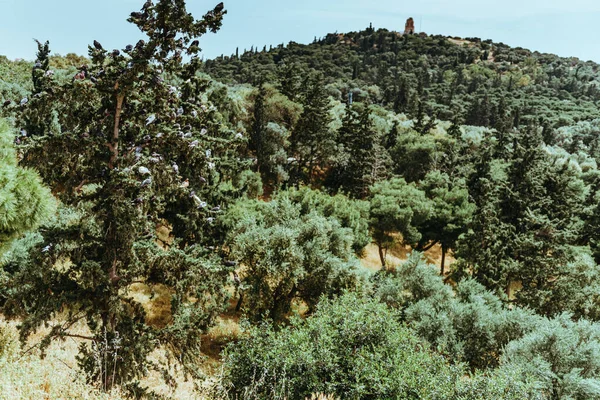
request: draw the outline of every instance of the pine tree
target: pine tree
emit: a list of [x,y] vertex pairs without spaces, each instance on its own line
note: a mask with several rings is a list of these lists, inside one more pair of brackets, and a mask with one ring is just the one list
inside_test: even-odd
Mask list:
[[47,221],[52,214],[55,207],[55,202],[49,190],[43,186],[40,178],[34,170],[26,168],[19,167],[17,163],[17,157],[13,142],[14,137],[6,121],[0,120],[0,256],[4,246],[10,241],[23,233],[34,229],[42,223]]
[[281,68],[280,76],[279,81],[280,89],[281,93],[288,97],[291,100],[296,101],[301,95],[301,78],[299,74],[298,68],[296,64],[291,63],[289,64],[284,64]]
[[437,171],[431,171],[419,185],[419,187],[430,201],[431,207],[431,215],[416,226],[421,235],[421,239],[415,248],[420,251],[424,251],[439,243],[442,251],[441,257],[440,274],[445,275],[445,257],[448,251],[454,248],[460,236],[466,232],[475,208],[473,204],[469,202],[469,194],[464,181],[460,180],[453,181],[447,174]]
[[[197,21],[187,12],[184,0],[147,1],[140,12],[132,13],[129,20],[148,37],[121,50],[106,51],[96,40],[89,48],[90,65],[82,66],[72,82],[52,82],[47,99],[59,117],[59,132],[32,132],[35,138],[24,142],[24,164],[38,166],[44,181],[52,187],[65,205],[58,223],[42,231],[43,242],[31,251],[31,259],[9,281],[12,297],[3,311],[8,316],[22,316],[21,337],[25,338],[45,323],[55,319],[59,310],[66,310],[64,319],[51,330],[42,343],[45,347],[54,339],[72,336],[71,326],[83,321],[90,330],[90,335],[82,338],[90,343],[80,347],[79,363],[91,379],[99,381],[106,390],[119,382],[141,395],[138,378],[155,366],[147,357],[159,347],[188,374],[197,376],[200,338],[226,304],[227,293],[224,288],[229,277],[229,270],[211,247],[220,244],[213,222],[221,209],[241,193],[235,186],[243,169],[238,154],[244,139],[225,126],[213,105],[201,99],[207,84],[197,73],[200,67],[198,36],[218,30],[225,12],[221,3]],[[129,295],[134,281],[151,286],[158,284],[168,286],[171,295],[169,324],[161,325],[147,323],[145,309]],[[164,242],[158,241],[157,226],[169,229],[171,238]],[[103,345],[101,365],[111,365],[110,373],[97,362],[95,350]],[[57,267],[67,259],[68,267]],[[163,376],[170,379],[166,368]]]
[[398,121],[395,120],[392,125],[391,129],[390,130],[386,136],[384,144],[384,147],[389,150],[395,147],[397,143],[399,133],[398,128]]
[[254,101],[254,108],[252,118],[250,145],[250,149],[253,150],[256,157],[257,172],[262,176],[263,182],[273,189],[288,178],[285,166],[288,157],[286,151],[289,133],[285,127],[273,122],[268,121],[266,104],[267,96],[267,89],[263,83],[261,83],[255,96]]
[[50,53],[49,46],[49,42],[47,41],[43,44],[36,40],[37,45],[38,47],[37,60],[32,71],[32,79],[34,88],[33,93],[34,95],[42,92],[46,89],[47,85],[47,81],[44,79],[49,68],[49,57]]
[[36,40],[38,49],[36,61],[32,69],[32,76],[33,90],[30,96],[26,97],[20,101],[27,107],[21,110],[20,121],[24,136],[33,135],[38,136],[55,132],[59,130],[57,123],[58,116],[52,105],[52,85],[54,72],[49,67],[49,54],[50,56],[49,42],[42,43]]
[[410,95],[409,88],[406,79],[402,78],[397,88],[393,106],[394,111],[397,113],[406,111],[407,107],[409,103]]

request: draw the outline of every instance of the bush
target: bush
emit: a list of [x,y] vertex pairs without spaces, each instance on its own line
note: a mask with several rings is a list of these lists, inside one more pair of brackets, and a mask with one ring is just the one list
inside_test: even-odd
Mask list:
[[319,305],[316,313],[305,321],[295,320],[290,326],[277,332],[267,325],[252,329],[246,338],[234,345],[228,346],[225,364],[225,385],[229,390],[229,398],[303,399],[314,393],[328,393],[346,399],[437,398],[450,398],[456,381],[460,375],[460,369],[447,365],[443,358],[429,352],[428,346],[399,322],[399,314],[380,303],[351,294],[347,294],[336,300],[323,300]]
[[293,203],[291,199],[283,195],[268,203],[254,200],[244,200],[237,203],[224,214],[221,221],[228,231],[227,242],[230,249],[230,257],[245,267],[240,270],[240,291],[243,298],[243,307],[250,318],[257,321],[266,317],[277,322],[286,319],[295,300],[302,300],[312,312],[321,295],[331,296],[338,295],[345,290],[359,289],[365,279],[351,248],[354,241],[353,230],[342,226],[338,219],[333,216],[326,217],[316,209],[303,216],[300,204]]
[[509,343],[502,358],[503,363],[508,368],[519,368],[535,377],[540,383],[544,391],[551,394],[552,399],[595,399],[600,398],[600,324],[583,320],[573,321],[570,315],[564,314],[554,319],[548,319],[542,320],[538,328],[520,339]]
[[531,374],[527,373],[520,368],[512,367],[502,367],[487,373],[480,373],[476,374],[469,379],[462,379],[455,395],[454,400],[522,400],[526,399],[533,400],[537,400],[548,399],[548,396],[540,390],[539,384]]
[[525,334],[531,332],[540,318],[525,309],[516,308],[512,310],[505,307],[500,299],[484,288],[481,284],[469,279],[460,282],[454,292],[449,285],[445,285],[433,266],[427,265],[421,260],[420,254],[415,253],[394,272],[378,277],[376,296],[386,303],[403,311],[404,320],[423,338],[429,342],[433,348],[455,362],[467,362],[472,369],[494,367],[498,365],[500,355],[504,346],[512,340],[520,338]]

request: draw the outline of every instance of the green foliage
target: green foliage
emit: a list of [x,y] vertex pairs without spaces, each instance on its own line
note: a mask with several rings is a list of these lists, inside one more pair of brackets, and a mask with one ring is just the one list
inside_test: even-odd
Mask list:
[[[222,3],[197,21],[187,12],[184,0],[148,2],[129,18],[146,36],[136,44],[112,52],[95,41],[87,57],[51,55],[48,42],[39,42],[36,62],[0,60],[0,114],[20,131],[16,139],[6,123],[0,125],[0,304],[5,315],[22,319],[21,340],[62,314],[41,342],[44,350],[54,338],[67,338],[78,321],[91,332],[77,359],[91,381],[106,389],[121,381],[135,396],[147,396],[138,379],[157,366],[147,357],[158,347],[195,379],[200,378],[201,339],[228,303],[232,273],[239,305],[251,322],[263,322],[229,352],[226,373],[231,398],[303,398],[315,391],[351,398],[597,398],[596,325],[588,320],[599,320],[600,205],[599,66],[472,38],[461,44],[442,36],[402,35],[382,29],[329,35],[308,45],[292,43],[200,62],[198,36],[219,29],[224,13]],[[415,253],[406,263],[365,280],[357,259],[369,242],[377,243],[384,268],[388,249],[398,240],[422,252],[440,244],[443,276],[447,252],[454,251],[450,286]],[[132,284],[164,285],[170,297],[170,316],[165,324],[150,324],[143,307],[131,295]],[[61,203],[57,219],[49,221],[55,202],[34,171],[34,167]],[[307,319],[273,327],[265,321],[281,322],[308,307]],[[375,301],[348,295],[332,301],[347,290],[373,294]],[[115,365],[111,378],[99,364]],[[170,383],[170,364],[160,371]]]
[[338,135],[338,141],[342,149],[326,181],[327,186],[335,190],[341,190],[356,198],[363,198],[368,195],[370,186],[386,174],[385,161],[380,144],[380,139],[372,124],[370,117],[371,111],[369,104],[355,103],[347,108]]
[[319,166],[324,167],[328,165],[335,149],[335,135],[328,129],[331,121],[329,98],[324,89],[324,82],[321,76],[309,77],[304,84],[304,93],[302,97],[303,111],[298,122],[295,126],[291,140],[291,152],[297,158],[295,167],[296,175],[295,181],[303,181],[310,185],[314,180],[315,168]]
[[406,398],[441,399],[451,395],[459,371],[447,365],[442,358],[429,352],[426,345],[398,321],[398,315],[381,303],[351,295],[346,295],[334,301],[325,300],[320,303],[315,314],[305,321],[293,320],[291,326],[275,331],[268,326],[260,326],[251,330],[246,338],[228,348],[225,367],[225,382],[229,391],[229,398],[250,398],[303,399],[313,393],[327,393],[349,399]]
[[425,249],[437,243],[441,244],[442,254],[441,274],[444,274],[444,266],[447,249],[453,249],[461,235],[467,232],[467,228],[471,220],[472,215],[476,206],[469,201],[469,193],[463,180],[451,180],[448,174],[438,171],[432,171],[426,175],[425,179],[420,183],[419,188],[424,191],[431,204],[432,213],[416,227],[422,236],[417,246],[417,250]]
[[507,346],[503,357],[503,361],[509,369],[515,366],[533,375],[543,385],[541,389],[549,394],[552,399],[588,399],[600,397],[600,367],[598,355],[600,348],[600,328],[598,324],[583,320],[574,322],[569,315],[564,314],[553,320],[544,320],[539,323],[537,329],[520,339],[512,342]]
[[371,241],[368,224],[369,206],[366,201],[357,200],[353,200],[343,195],[339,194],[332,196],[317,190],[312,190],[307,187],[303,187],[297,190],[290,190],[278,193],[276,198],[287,197],[293,202],[300,205],[300,214],[306,215],[314,211],[319,213],[326,217],[331,217],[337,219],[343,228],[348,228],[352,230],[353,236],[352,248],[357,255],[361,255],[364,249]]
[[[149,369],[160,369],[166,380],[173,381],[168,366],[155,365],[147,356],[159,347],[188,374],[199,378],[200,339],[227,304],[228,294],[225,289],[230,271],[211,248],[218,240],[213,221],[222,209],[256,185],[244,171],[250,163],[241,155],[246,141],[223,122],[224,118],[206,98],[207,80],[199,74],[198,37],[218,30],[225,12],[221,3],[197,21],[186,11],[185,0],[146,2],[140,12],[132,13],[129,19],[146,37],[137,44],[109,52],[96,42],[89,49],[89,63],[80,67],[69,81],[45,71],[30,97],[18,110],[17,121],[31,130],[20,141],[24,164],[37,166],[45,182],[50,185],[65,204],[58,219],[41,231],[42,239],[31,247],[30,256],[22,259],[2,290],[9,297],[2,311],[8,316],[23,318],[20,332],[22,341],[62,312],[65,318],[45,335],[41,348],[47,347],[53,339],[69,337],[73,324],[84,321],[91,333],[80,349],[79,363],[91,380],[107,390],[117,383],[134,389]],[[165,326],[147,324],[145,309],[130,294],[133,282],[169,286],[171,321]],[[93,347],[104,343],[104,364],[113,365],[112,375],[99,367]],[[41,45],[34,73],[49,66],[47,47]],[[169,231],[172,239],[160,243],[156,229],[163,227]],[[58,117],[51,129],[36,123],[54,115]],[[40,205],[32,200],[20,210],[29,213]],[[25,215],[19,223],[33,225],[36,219]],[[32,173],[24,169],[22,182],[30,183]],[[23,198],[36,200],[35,194],[26,196],[23,188]],[[1,186],[10,192],[11,185]]]
[[344,228],[334,214],[326,216],[317,209],[302,214],[300,204],[293,202],[287,195],[280,195],[269,203],[253,200],[243,200],[232,207],[222,219],[228,231],[226,243],[230,249],[229,257],[243,265],[240,275],[245,312],[254,320],[268,318],[279,322],[290,312],[293,301],[297,299],[304,301],[312,311],[321,295],[333,296],[346,289],[356,288],[361,280],[356,259],[352,257],[353,231],[349,228]]
[[519,400],[523,399],[534,400],[541,400],[549,398],[532,375],[515,365],[503,366],[490,372],[482,373],[478,373],[462,381],[453,398],[457,400],[486,400],[490,399],[507,400]]
[[33,230],[51,217],[55,208],[55,202],[48,188],[43,185],[39,176],[33,169],[17,166],[17,156],[14,148],[12,131],[5,121],[0,120],[0,252],[2,251],[2,247],[6,242],[27,231]]
[[470,194],[476,206],[469,232],[460,240],[457,255],[463,259],[455,268],[464,273],[468,268],[476,279],[490,289],[507,291],[511,281],[520,281],[524,286],[516,295],[519,302],[546,314],[551,312],[552,307],[551,295],[557,271],[555,266],[573,262],[573,253],[570,246],[578,243],[583,227],[582,219],[587,211],[585,201],[588,191],[578,167],[567,160],[557,157],[545,148],[541,140],[541,130],[535,126],[522,133],[500,134],[490,142],[494,147],[483,151],[475,160],[467,180]]
[[443,171],[447,167],[444,155],[452,142],[452,138],[445,136],[437,136],[430,133],[425,134],[421,134],[411,129],[403,131],[397,138],[395,146],[389,150],[393,161],[393,169],[396,174],[402,176],[409,182],[414,182],[422,180],[431,171],[438,169]]
[[503,131],[542,119],[548,121],[551,126],[565,126],[581,120],[597,118],[599,114],[595,103],[600,97],[598,88],[599,72],[595,63],[543,54],[520,48],[512,48],[504,44],[469,37],[464,45],[453,43],[453,38],[437,35],[422,36],[418,35],[400,36],[395,31],[367,29],[343,34],[332,33],[307,45],[291,42],[264,52],[243,51],[239,57],[220,57],[205,64],[205,71],[221,81],[243,83],[254,82],[257,77],[265,77],[269,81],[280,83],[287,95],[300,85],[294,78],[316,71],[323,74],[331,94],[335,96],[335,100],[346,101],[349,88],[356,91],[358,101],[368,100],[374,103],[380,103],[397,112],[417,112],[420,103],[426,115],[436,115],[443,120],[452,120],[457,110],[471,123],[485,124]]
[[382,266],[385,267],[385,254],[387,250],[396,240],[395,234],[401,234],[404,242],[410,244],[419,242],[422,237],[417,227],[430,217],[432,211],[431,206],[423,191],[419,190],[414,184],[407,184],[403,178],[393,178],[393,179],[375,184],[370,189],[370,226],[374,242],[378,245]]
[[533,330],[539,318],[532,313],[518,308],[511,310],[505,307],[499,299],[474,280],[462,280],[457,286],[454,293],[450,287],[444,284],[433,268],[422,261],[419,253],[414,253],[409,260],[401,265],[394,271],[377,278],[375,296],[392,307],[402,310],[404,319],[419,335],[427,340],[439,353],[444,354],[454,362],[466,362],[472,370],[496,367],[499,362],[499,356],[507,343]]

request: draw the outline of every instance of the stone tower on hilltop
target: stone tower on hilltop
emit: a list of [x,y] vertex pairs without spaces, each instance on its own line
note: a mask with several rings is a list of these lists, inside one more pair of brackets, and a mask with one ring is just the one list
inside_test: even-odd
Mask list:
[[407,35],[413,34],[415,33],[415,29],[413,17],[409,18],[408,19],[405,26],[404,34]]

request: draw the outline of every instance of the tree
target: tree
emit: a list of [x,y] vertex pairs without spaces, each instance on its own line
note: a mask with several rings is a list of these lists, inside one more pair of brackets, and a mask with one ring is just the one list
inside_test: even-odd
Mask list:
[[509,368],[518,368],[536,377],[539,382],[540,390],[547,392],[552,400],[565,398],[584,399],[596,398],[600,396],[600,366],[599,359],[595,356],[600,350],[600,325],[585,320],[573,321],[570,315],[564,314],[555,319],[539,321],[539,328],[518,340],[509,343],[502,358],[502,362]]
[[[49,222],[56,208],[56,203],[49,189],[44,186],[38,174],[32,169],[20,167],[17,162],[17,155],[14,147],[12,130],[4,120],[0,120],[0,310],[9,299],[8,282],[11,276],[18,268],[19,261],[23,258],[27,258],[27,249],[39,241],[37,236],[30,233],[42,224]],[[29,234],[22,238],[22,234]]]
[[343,228],[348,228],[352,230],[353,236],[352,250],[359,256],[363,254],[363,250],[371,241],[371,236],[369,230],[369,205],[367,201],[350,199],[342,194],[337,194],[332,196],[318,190],[314,190],[307,187],[303,187],[297,190],[292,189],[278,194],[277,198],[287,197],[294,203],[299,205],[301,215],[306,215],[312,212],[317,212],[328,218],[330,217],[338,220]]
[[401,234],[401,240],[407,244],[417,244],[421,239],[421,235],[417,228],[431,215],[432,205],[426,197],[424,192],[420,190],[413,184],[407,184],[403,178],[394,178],[388,181],[379,182],[370,188],[371,194],[369,198],[370,206],[370,224],[373,240],[377,244],[382,267],[386,269],[386,257],[387,251],[397,240],[395,234]]
[[262,82],[259,86],[257,94],[254,100],[254,104],[251,128],[251,133],[250,148],[255,151],[257,160],[258,170],[260,173],[261,168],[267,164],[268,157],[265,153],[264,149],[267,144],[266,135],[266,129],[268,121],[266,117],[265,105],[266,99],[266,90],[264,85]]
[[393,161],[392,168],[394,173],[404,178],[409,182],[417,182],[423,180],[430,171],[438,169],[443,171],[445,167],[451,167],[451,165],[445,165],[445,154],[447,154],[449,146],[456,141],[452,137],[435,135],[430,133],[421,134],[414,130],[410,129],[405,131],[398,137],[396,145],[390,150],[390,154]]
[[291,147],[292,154],[297,158],[297,180],[302,176],[306,176],[306,183],[312,184],[314,180],[314,172],[316,167],[324,167],[334,149],[335,144],[332,134],[329,129],[329,125],[332,119],[329,112],[329,97],[325,91],[322,76],[315,76],[307,79],[305,86],[305,94],[302,100],[304,110],[292,134]]
[[291,100],[295,100],[300,96],[302,92],[301,87],[301,77],[298,70],[298,66],[293,63],[289,64],[283,64],[280,68],[279,85],[280,83],[281,93],[288,97]]
[[14,137],[11,129],[5,121],[0,120],[0,255],[4,246],[11,240],[28,231],[34,230],[41,224],[48,221],[52,215],[56,206],[49,189],[43,185],[39,176],[34,170],[18,166],[16,153],[13,142]]
[[385,150],[381,147],[377,132],[373,128],[370,118],[370,107],[366,104],[355,103],[351,106],[347,106],[339,133],[339,142],[343,147],[343,152],[337,161],[330,174],[328,181],[329,186],[335,189],[342,190],[356,198],[363,198],[368,195],[369,186],[385,175],[383,160]]
[[445,257],[448,250],[453,248],[461,235],[466,232],[475,208],[474,204],[469,202],[469,194],[464,181],[458,180],[453,182],[448,175],[439,171],[432,171],[426,175],[425,179],[417,186],[425,192],[426,197],[430,200],[432,209],[429,217],[423,220],[416,228],[421,233],[421,239],[415,248],[420,251],[424,251],[439,243],[442,250],[440,273],[444,275]]
[[373,278],[375,297],[401,312],[404,321],[435,349],[453,363],[465,362],[471,370],[489,370],[498,366],[503,349],[510,341],[518,339],[535,329],[541,318],[530,311],[516,307],[510,310],[501,300],[472,279],[462,280],[453,288],[449,285],[444,284],[443,280],[436,272],[434,267],[425,263],[420,253],[414,252],[407,261],[398,266],[394,271],[387,271]]
[[254,320],[270,319],[276,322],[283,321],[290,311],[293,301],[302,299],[312,310],[322,295],[331,296],[356,287],[361,279],[358,273],[357,261],[352,255],[353,234],[351,229],[342,227],[340,221],[333,215],[326,217],[316,209],[302,215],[300,204],[294,204],[289,196],[283,193],[268,203],[252,200],[241,200],[222,217],[222,222],[229,233],[227,240],[230,259],[244,266],[239,272],[243,291],[244,311]]
[[524,287],[517,294],[517,301],[547,315],[552,308],[551,295],[558,271],[557,266],[566,265],[573,261],[571,247],[576,243],[582,228],[581,216],[584,211],[586,188],[576,168],[566,161],[555,160],[543,147],[539,128],[531,127],[525,135],[518,133],[506,134],[497,141],[496,148],[484,150],[467,180],[470,194],[477,206],[469,232],[460,241],[458,254],[463,260],[457,264],[457,269],[465,272],[468,268],[477,280],[491,290],[508,290],[511,281],[520,281]]
[[[81,66],[73,80],[65,82],[49,76],[44,96],[58,117],[58,132],[36,131],[23,144],[24,164],[39,166],[42,176],[64,203],[65,210],[58,222],[41,232],[44,240],[31,251],[31,258],[9,281],[11,297],[3,311],[8,315],[22,317],[21,335],[23,339],[65,310],[67,316],[52,328],[41,344],[46,347],[53,339],[74,336],[70,328],[79,321],[85,322],[91,333],[80,348],[79,363],[91,380],[98,380],[106,390],[119,382],[137,394],[143,392],[136,380],[154,366],[147,356],[159,347],[187,373],[197,376],[200,338],[226,304],[227,294],[224,288],[230,271],[210,247],[220,243],[213,226],[214,217],[235,198],[244,194],[235,185],[243,168],[238,152],[243,140],[224,125],[214,106],[202,100],[207,83],[198,73],[200,66],[198,36],[218,30],[225,12],[221,3],[197,21],[187,12],[184,0],[147,1],[140,12],[133,12],[129,19],[147,38],[120,50],[107,51],[96,41],[89,48],[90,64]],[[134,281],[151,286],[159,283],[168,286],[171,294],[170,322],[164,327],[146,323],[144,309],[129,295]],[[156,231],[159,226],[166,227],[172,237],[165,243],[159,242]],[[24,114],[43,111],[34,104],[23,106]],[[102,346],[102,363],[97,363],[94,350]],[[110,372],[103,365],[111,365]]]
[[506,163],[501,160],[494,160],[492,154],[494,150],[487,146],[475,158],[472,169],[467,179],[469,194],[476,206],[468,232],[459,240],[456,253],[459,259],[453,266],[453,270],[456,276],[471,276],[488,289],[500,291],[507,290],[510,281],[508,274],[513,264],[508,254],[510,239],[514,233],[514,227],[503,219],[501,214],[501,188],[505,187],[506,177],[505,173]]
[[395,120],[390,130],[386,136],[384,141],[384,145],[385,149],[389,150],[395,147],[397,143],[398,139],[399,132],[398,127],[398,121]]
[[50,68],[50,55],[49,42],[42,43],[36,40],[38,49],[36,61],[32,69],[32,77],[33,89],[31,94],[21,99],[20,103],[25,103],[26,107],[22,109],[19,117],[22,129],[21,130],[23,136],[51,134],[59,131],[57,111],[53,107],[52,88],[53,72]]
[[288,179],[288,174],[285,169],[287,158],[286,148],[288,147],[289,131],[283,126],[274,122],[269,118],[267,92],[265,85],[262,82],[254,99],[254,104],[250,130],[251,132],[250,148],[255,151],[257,170],[261,175],[265,184],[274,187]]

